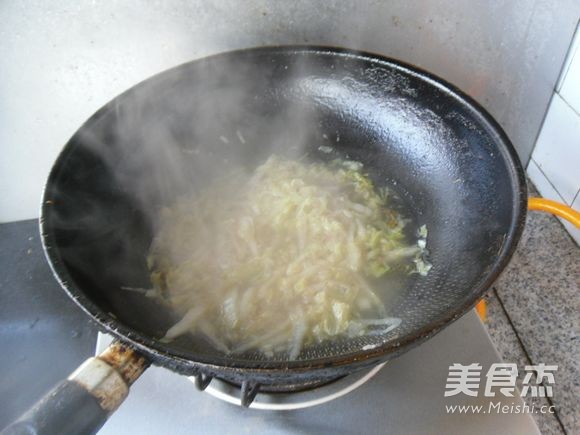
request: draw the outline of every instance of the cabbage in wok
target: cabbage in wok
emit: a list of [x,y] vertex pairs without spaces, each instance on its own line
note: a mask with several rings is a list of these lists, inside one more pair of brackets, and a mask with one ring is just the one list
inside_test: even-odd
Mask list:
[[307,163],[273,156],[248,176],[234,174],[187,198],[183,198],[161,212],[159,228],[151,248],[149,263],[155,296],[160,297],[180,314],[181,320],[166,332],[166,340],[187,333],[202,333],[218,348],[231,354],[258,350],[267,355],[285,351],[290,359],[296,358],[303,347],[340,336],[358,336],[371,331],[385,333],[399,325],[399,319],[387,318],[385,308],[372,289],[369,281],[387,274],[394,264],[414,260],[425,274],[429,266],[420,260],[421,246],[406,246],[403,233],[405,221],[389,207],[387,190],[376,190],[358,162],[335,161],[331,164]]

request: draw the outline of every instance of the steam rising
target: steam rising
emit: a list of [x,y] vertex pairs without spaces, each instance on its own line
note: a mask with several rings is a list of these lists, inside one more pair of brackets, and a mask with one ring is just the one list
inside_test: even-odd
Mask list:
[[[75,236],[66,255],[75,281],[89,280],[103,289],[95,289],[95,294],[106,294],[111,313],[122,312],[126,323],[151,335],[162,337],[176,319],[174,314],[134,293],[111,289],[151,287],[145,261],[152,239],[158,228],[161,208],[175,203],[179,198],[194,196],[215,180],[240,170],[249,174],[273,154],[293,159],[330,160],[339,157],[349,157],[347,153],[320,151],[325,148],[347,144],[348,131],[339,131],[320,101],[315,104],[308,94],[309,79],[317,80],[317,75],[310,72],[309,56],[280,56],[257,59],[251,56],[218,57],[170,71],[138,85],[110,103],[107,110],[99,112],[77,134],[73,140],[78,143],[75,185],[84,192],[74,214],[57,212],[53,217],[55,225],[66,234],[74,230]],[[59,194],[62,200],[70,196],[62,190]],[[328,68],[331,75],[336,73],[332,63]]]
[[[328,132],[324,133],[319,117],[296,91],[294,73],[304,68],[305,64],[284,64],[266,72],[250,63],[237,60],[229,61],[223,58],[216,67],[210,63],[204,68],[192,70],[187,68],[162,79],[144,83],[115,102],[115,111],[111,130],[85,130],[80,131],[80,141],[99,157],[108,168],[116,183],[138,200],[138,205],[152,223],[156,221],[159,206],[173,202],[177,196],[190,193],[214,179],[240,167],[249,172],[272,153],[298,158],[308,154],[311,149],[328,141]],[[266,82],[283,78],[275,91]],[[290,95],[289,99],[280,98],[276,93]]]

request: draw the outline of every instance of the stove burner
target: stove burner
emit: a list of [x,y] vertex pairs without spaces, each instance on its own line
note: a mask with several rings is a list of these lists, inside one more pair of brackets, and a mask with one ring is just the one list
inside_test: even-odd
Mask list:
[[[330,382],[314,382],[307,385],[302,384],[298,386],[294,385],[279,387],[275,390],[271,388],[267,391],[260,390],[249,407],[253,409],[270,410],[292,410],[310,407],[322,404],[338,398],[356,389],[373,377],[387,363],[383,363],[372,368],[346,376]],[[215,397],[232,404],[241,406],[241,388],[225,381],[214,378],[205,391]],[[189,377],[191,381],[195,383],[195,377]]]

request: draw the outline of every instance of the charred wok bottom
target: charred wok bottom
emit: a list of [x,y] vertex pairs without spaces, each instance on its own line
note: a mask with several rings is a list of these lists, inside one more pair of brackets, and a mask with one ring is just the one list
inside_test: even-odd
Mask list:
[[[219,378],[215,378],[217,381],[221,381],[228,385],[233,387],[239,391],[240,405],[247,408],[254,400],[258,393],[275,394],[285,394],[298,393],[315,389],[326,386],[344,378],[346,375],[331,379],[309,380],[298,382],[282,384],[280,383],[274,384],[259,384],[253,381],[248,381],[234,382]],[[201,391],[205,390],[210,384],[214,378],[199,374],[194,377],[194,385]]]
[[247,407],[250,405],[258,393],[277,394],[296,393],[314,389],[325,386],[344,378],[346,374],[326,376],[318,378],[313,375],[311,377],[302,379],[296,378],[295,379],[289,378],[283,382],[279,380],[265,383],[251,376],[246,376],[240,375],[233,377],[210,376],[200,372],[193,376],[195,385],[200,391],[205,390],[210,384],[214,378],[240,390],[240,398],[242,406]]
[[[328,385],[343,378],[348,375],[342,375],[332,379],[308,380],[300,381],[291,383],[277,384],[268,384],[260,385],[259,392],[266,393],[289,393],[306,391]],[[242,389],[244,382],[232,382],[219,378],[215,378],[221,380],[237,388]],[[197,377],[196,379],[196,387],[197,385]]]
[[[241,405],[245,407],[250,405],[258,393],[275,394],[287,394],[304,392],[328,386],[342,380],[352,374],[370,369],[386,361],[382,360],[365,361],[353,365],[352,361],[343,367],[333,367],[301,371],[288,370],[271,372],[258,370],[234,369],[223,369],[215,371],[207,367],[185,370],[181,367],[172,368],[172,370],[193,378],[196,387],[201,391],[205,390],[211,383],[213,379],[234,387],[240,391]],[[166,362],[163,366],[168,367]]]

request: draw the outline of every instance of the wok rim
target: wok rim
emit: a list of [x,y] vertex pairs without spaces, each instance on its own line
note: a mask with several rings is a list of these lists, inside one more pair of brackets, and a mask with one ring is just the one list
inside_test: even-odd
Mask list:
[[[516,248],[524,227],[527,211],[527,185],[524,170],[513,144],[497,121],[476,101],[454,85],[439,77],[414,65],[376,53],[332,46],[318,45],[270,45],[227,51],[200,58],[169,68],[143,80],[107,102],[81,125],[63,147],[52,167],[43,190],[39,223],[40,235],[44,253],[54,276],[67,295],[102,329],[143,352],[157,363],[167,366],[176,365],[186,367],[210,368],[217,372],[230,369],[275,373],[288,370],[303,371],[321,370],[373,361],[380,362],[409,350],[433,336],[467,313],[474,306],[507,266]],[[503,244],[495,261],[480,283],[472,289],[465,302],[450,309],[442,319],[428,323],[418,331],[372,349],[307,360],[277,361],[256,361],[240,359],[233,357],[202,357],[193,359],[188,355],[163,344],[157,339],[125,325],[94,303],[74,282],[61,259],[54,241],[54,233],[46,218],[51,212],[51,202],[48,196],[50,187],[58,178],[62,162],[74,148],[71,139],[106,113],[114,101],[129,94],[146,83],[160,79],[162,75],[180,69],[190,64],[210,61],[216,58],[250,54],[273,54],[277,53],[318,54],[358,58],[389,67],[408,75],[414,76],[440,89],[472,112],[492,138],[508,169],[515,200],[512,204],[512,219]]]

